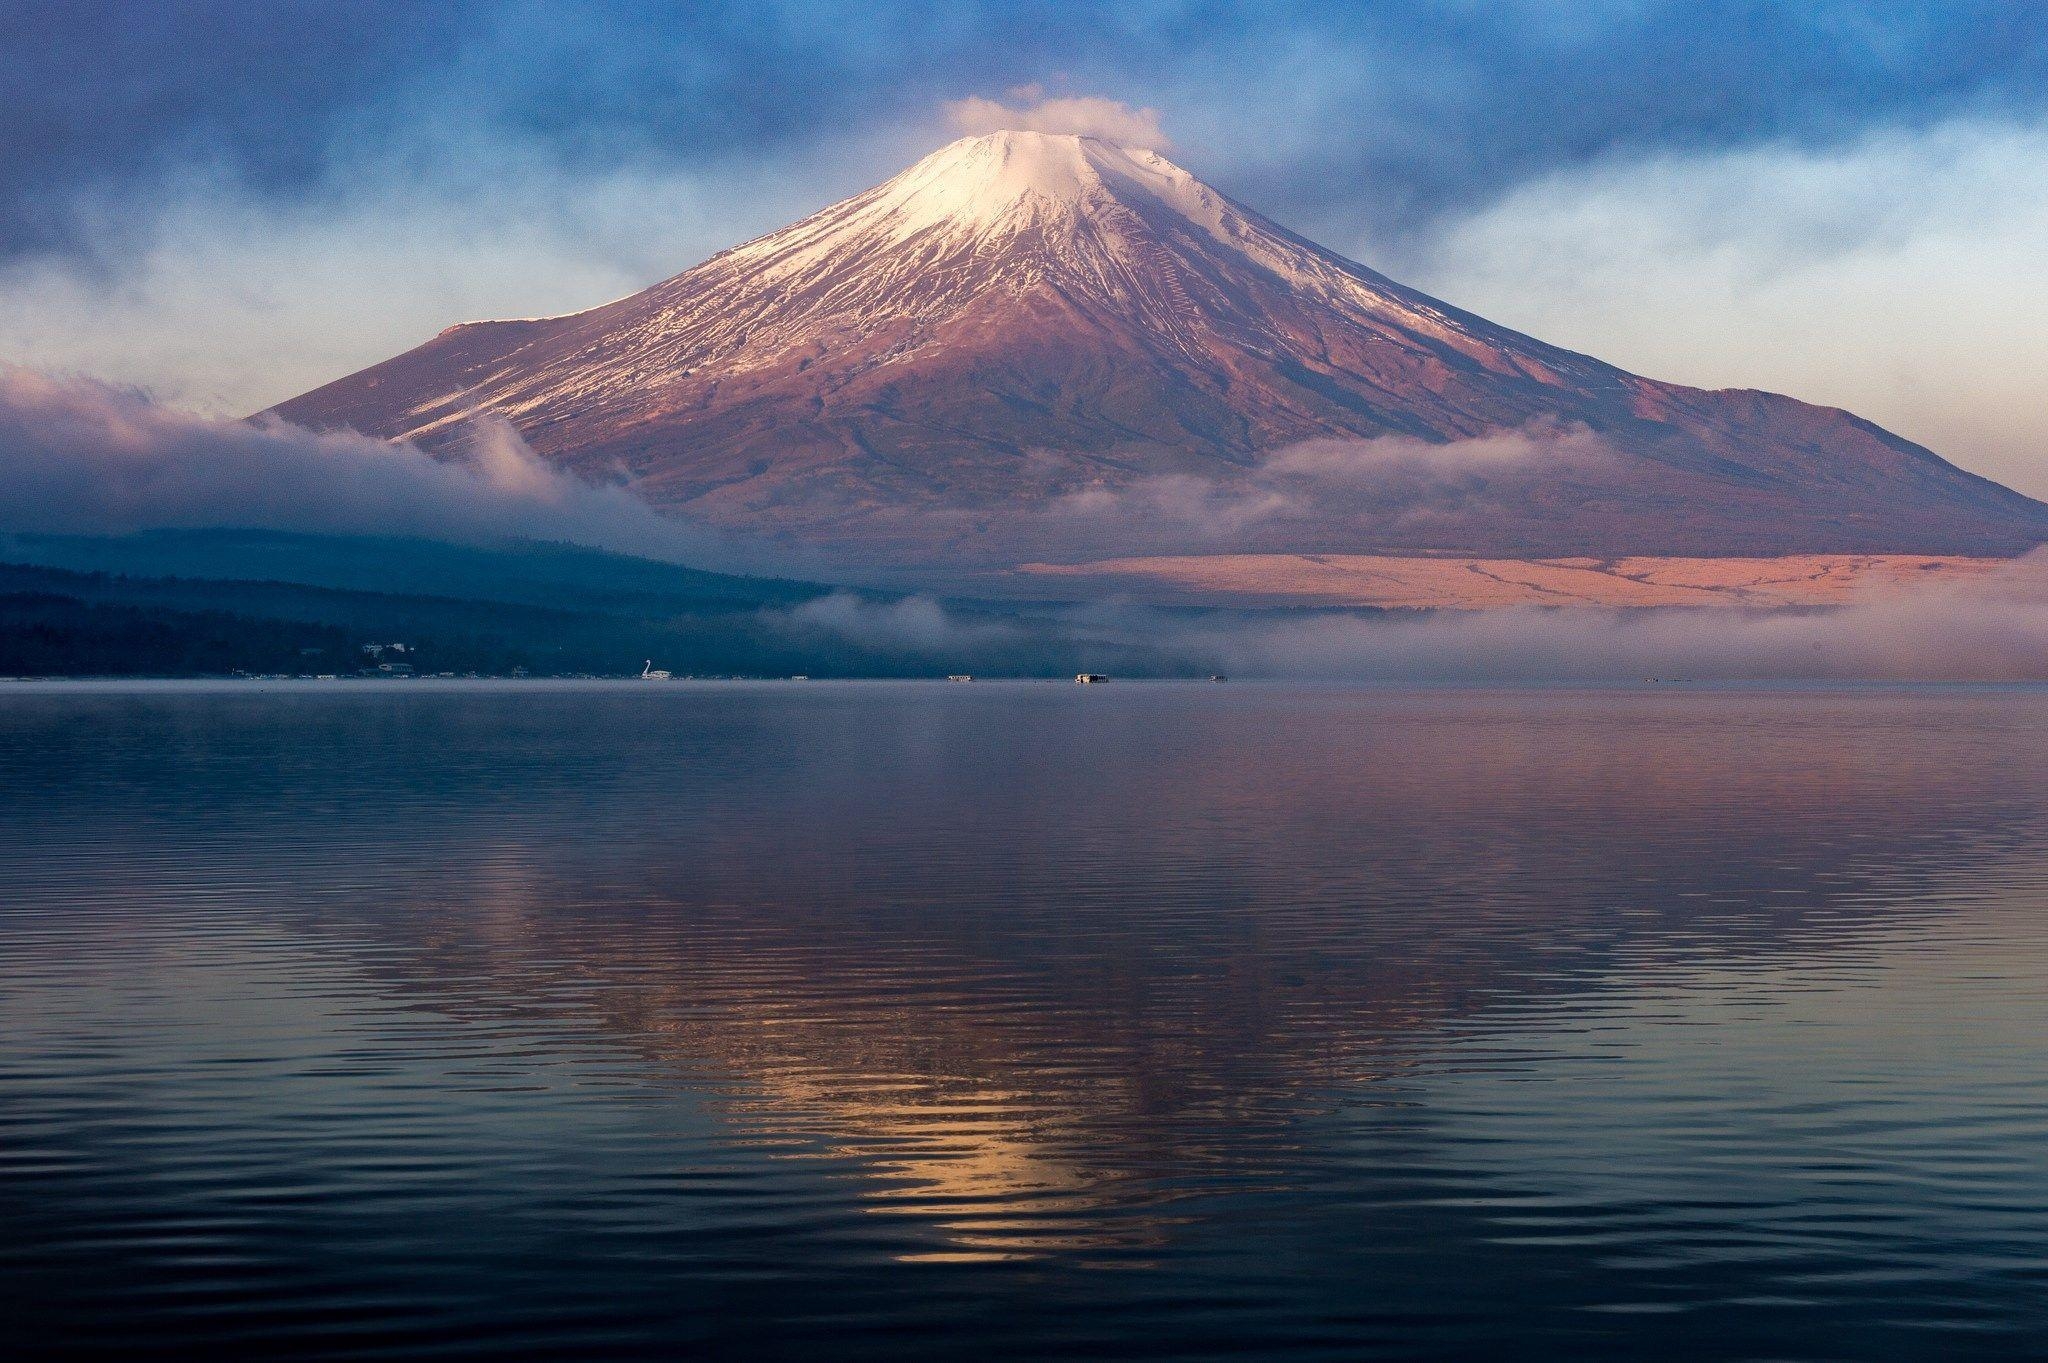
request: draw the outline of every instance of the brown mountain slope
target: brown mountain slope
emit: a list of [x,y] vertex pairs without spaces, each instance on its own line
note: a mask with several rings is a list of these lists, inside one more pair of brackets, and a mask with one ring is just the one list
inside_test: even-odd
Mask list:
[[1837,552],[2013,554],[2048,540],[2048,509],[1852,415],[1753,390],[1711,392],[1651,381],[1485,322],[1326,252],[1209,189],[1155,153],[1049,134],[999,133],[954,143],[881,186],[620,301],[568,317],[459,325],[412,351],[275,408],[291,421],[454,447],[473,416],[503,414],[550,460],[598,475],[627,475],[656,503],[751,534],[797,539],[872,565],[960,567],[1159,553],[1451,553],[1511,556]]

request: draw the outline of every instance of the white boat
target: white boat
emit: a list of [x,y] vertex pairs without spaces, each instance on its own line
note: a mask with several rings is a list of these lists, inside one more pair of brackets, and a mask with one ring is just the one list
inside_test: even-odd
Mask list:
[[671,679],[671,672],[667,670],[653,669],[650,659],[645,661],[640,679],[654,681],[663,681]]
[[947,678],[948,682],[959,683],[966,683],[974,681],[972,674],[950,674]]
[[1076,684],[1094,684],[1107,682],[1108,678],[1105,674],[1085,673],[1076,674],[1075,680]]

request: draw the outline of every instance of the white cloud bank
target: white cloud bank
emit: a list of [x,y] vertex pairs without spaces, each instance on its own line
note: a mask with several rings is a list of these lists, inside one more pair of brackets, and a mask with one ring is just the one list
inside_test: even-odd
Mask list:
[[776,616],[777,623],[811,641],[837,640],[874,650],[907,649],[979,668],[1019,659],[1040,673],[1082,670],[1195,676],[1219,672],[1235,677],[1405,683],[1719,681],[2048,681],[2048,550],[1989,578],[1878,593],[1839,609],[1771,612],[1716,608],[1621,610],[1578,607],[1379,615],[1340,611],[1176,612],[1109,601],[1040,614],[1004,626],[964,618],[929,598],[879,604],[841,595]]
[[1921,131],[1883,133],[1826,151],[1768,144],[1734,151],[1604,161],[1527,183],[1479,211],[1402,246],[1360,245],[1358,253],[1416,285],[1509,325],[1654,376],[1710,387],[1761,387],[1856,411],[1966,466],[2037,496],[2048,496],[2048,405],[2039,400],[2048,351],[2048,124],[1968,121]]
[[0,532],[119,534],[149,528],[260,528],[318,533],[414,536],[475,544],[521,539],[558,540],[674,561],[739,565],[746,557],[705,530],[661,515],[623,486],[590,484],[556,471],[534,455],[507,423],[480,424],[461,461],[437,460],[414,447],[348,434],[318,434],[285,424],[224,421],[168,407],[129,390],[0,365]]
[[976,96],[945,104],[948,121],[963,134],[979,134],[1008,130],[1086,136],[1125,146],[1164,151],[1172,146],[1162,127],[1159,110],[1149,107],[1133,107],[1116,100],[1093,96],[1051,96],[1040,85],[1017,86],[1007,92],[1009,103]]
[[[1486,509],[1499,497],[1536,481],[1600,474],[1616,464],[1618,455],[1602,438],[1583,425],[1539,424],[1443,444],[1406,436],[1312,439],[1276,450],[1248,468],[1215,474],[1169,473],[1074,488],[1047,499],[1037,519],[1040,528],[1057,536],[1062,529],[1094,534],[1093,549],[1113,554],[1135,526],[1171,527],[1214,549],[1230,545],[1236,537],[1264,526],[1350,514],[1382,530],[1417,520],[1446,518]],[[1042,451],[1033,457],[1043,466],[1059,466],[1060,456]]]
[[1522,609],[1389,618],[1296,617],[1221,629],[1203,644],[1221,665],[1251,675],[1387,680],[1709,680],[2048,681],[2048,551],[2040,551],[1998,575],[1976,581],[1879,592],[1842,608],[1812,611]]

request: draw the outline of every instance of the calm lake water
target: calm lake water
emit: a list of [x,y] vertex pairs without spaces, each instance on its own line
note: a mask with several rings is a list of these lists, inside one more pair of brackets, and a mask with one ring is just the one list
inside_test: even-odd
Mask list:
[[1395,1357],[1948,1359],[2048,1354],[2048,690],[1383,691],[1267,685],[419,684],[5,687],[0,698],[0,1308],[14,1353],[954,1359]]

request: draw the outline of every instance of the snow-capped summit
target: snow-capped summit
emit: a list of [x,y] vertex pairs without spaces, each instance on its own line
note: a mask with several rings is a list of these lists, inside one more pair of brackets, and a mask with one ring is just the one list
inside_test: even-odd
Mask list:
[[[542,455],[571,467],[627,475],[653,500],[749,532],[790,536],[887,563],[1002,562],[1064,554],[1251,550],[1582,554],[1837,551],[2011,552],[2048,539],[2048,510],[1850,415],[1759,392],[1706,392],[1644,379],[1459,311],[1312,244],[1208,186],[1159,153],[1077,136],[1004,130],[954,141],[884,183],[627,298],[567,317],[458,325],[413,351],[275,408],[290,420],[446,445],[478,414],[507,416]],[[1450,478],[1414,476],[1414,450],[1506,436],[1538,457]],[[1309,441],[1350,442],[1318,456],[1345,476],[1287,488],[1284,511],[1246,516],[1231,509],[1273,499],[1272,457]],[[1169,486],[1178,510],[1155,515]]]
[[[790,227],[723,254],[711,263],[729,271],[747,271],[755,285],[801,286],[806,280],[868,267],[886,254],[913,268],[967,256],[998,266],[990,284],[1016,280],[1018,266],[1035,278],[1040,256],[1059,256],[1071,267],[1096,256],[1096,277],[1115,238],[1144,221],[1169,220],[1204,228],[1220,241],[1246,235],[1226,200],[1154,151],[1125,148],[1094,138],[1029,131],[1000,131],[961,139],[926,157],[892,179]],[[887,298],[863,299],[881,314],[889,311]],[[875,282],[889,287],[887,267]]]
[[846,203],[845,226],[885,231],[900,238],[933,229],[990,231],[1019,215],[1053,213],[1082,214],[1092,208],[1144,200],[1191,218],[1221,218],[1222,199],[1155,151],[1125,148],[1096,138],[1029,131],[1000,131],[961,139],[929,155],[886,183]]

